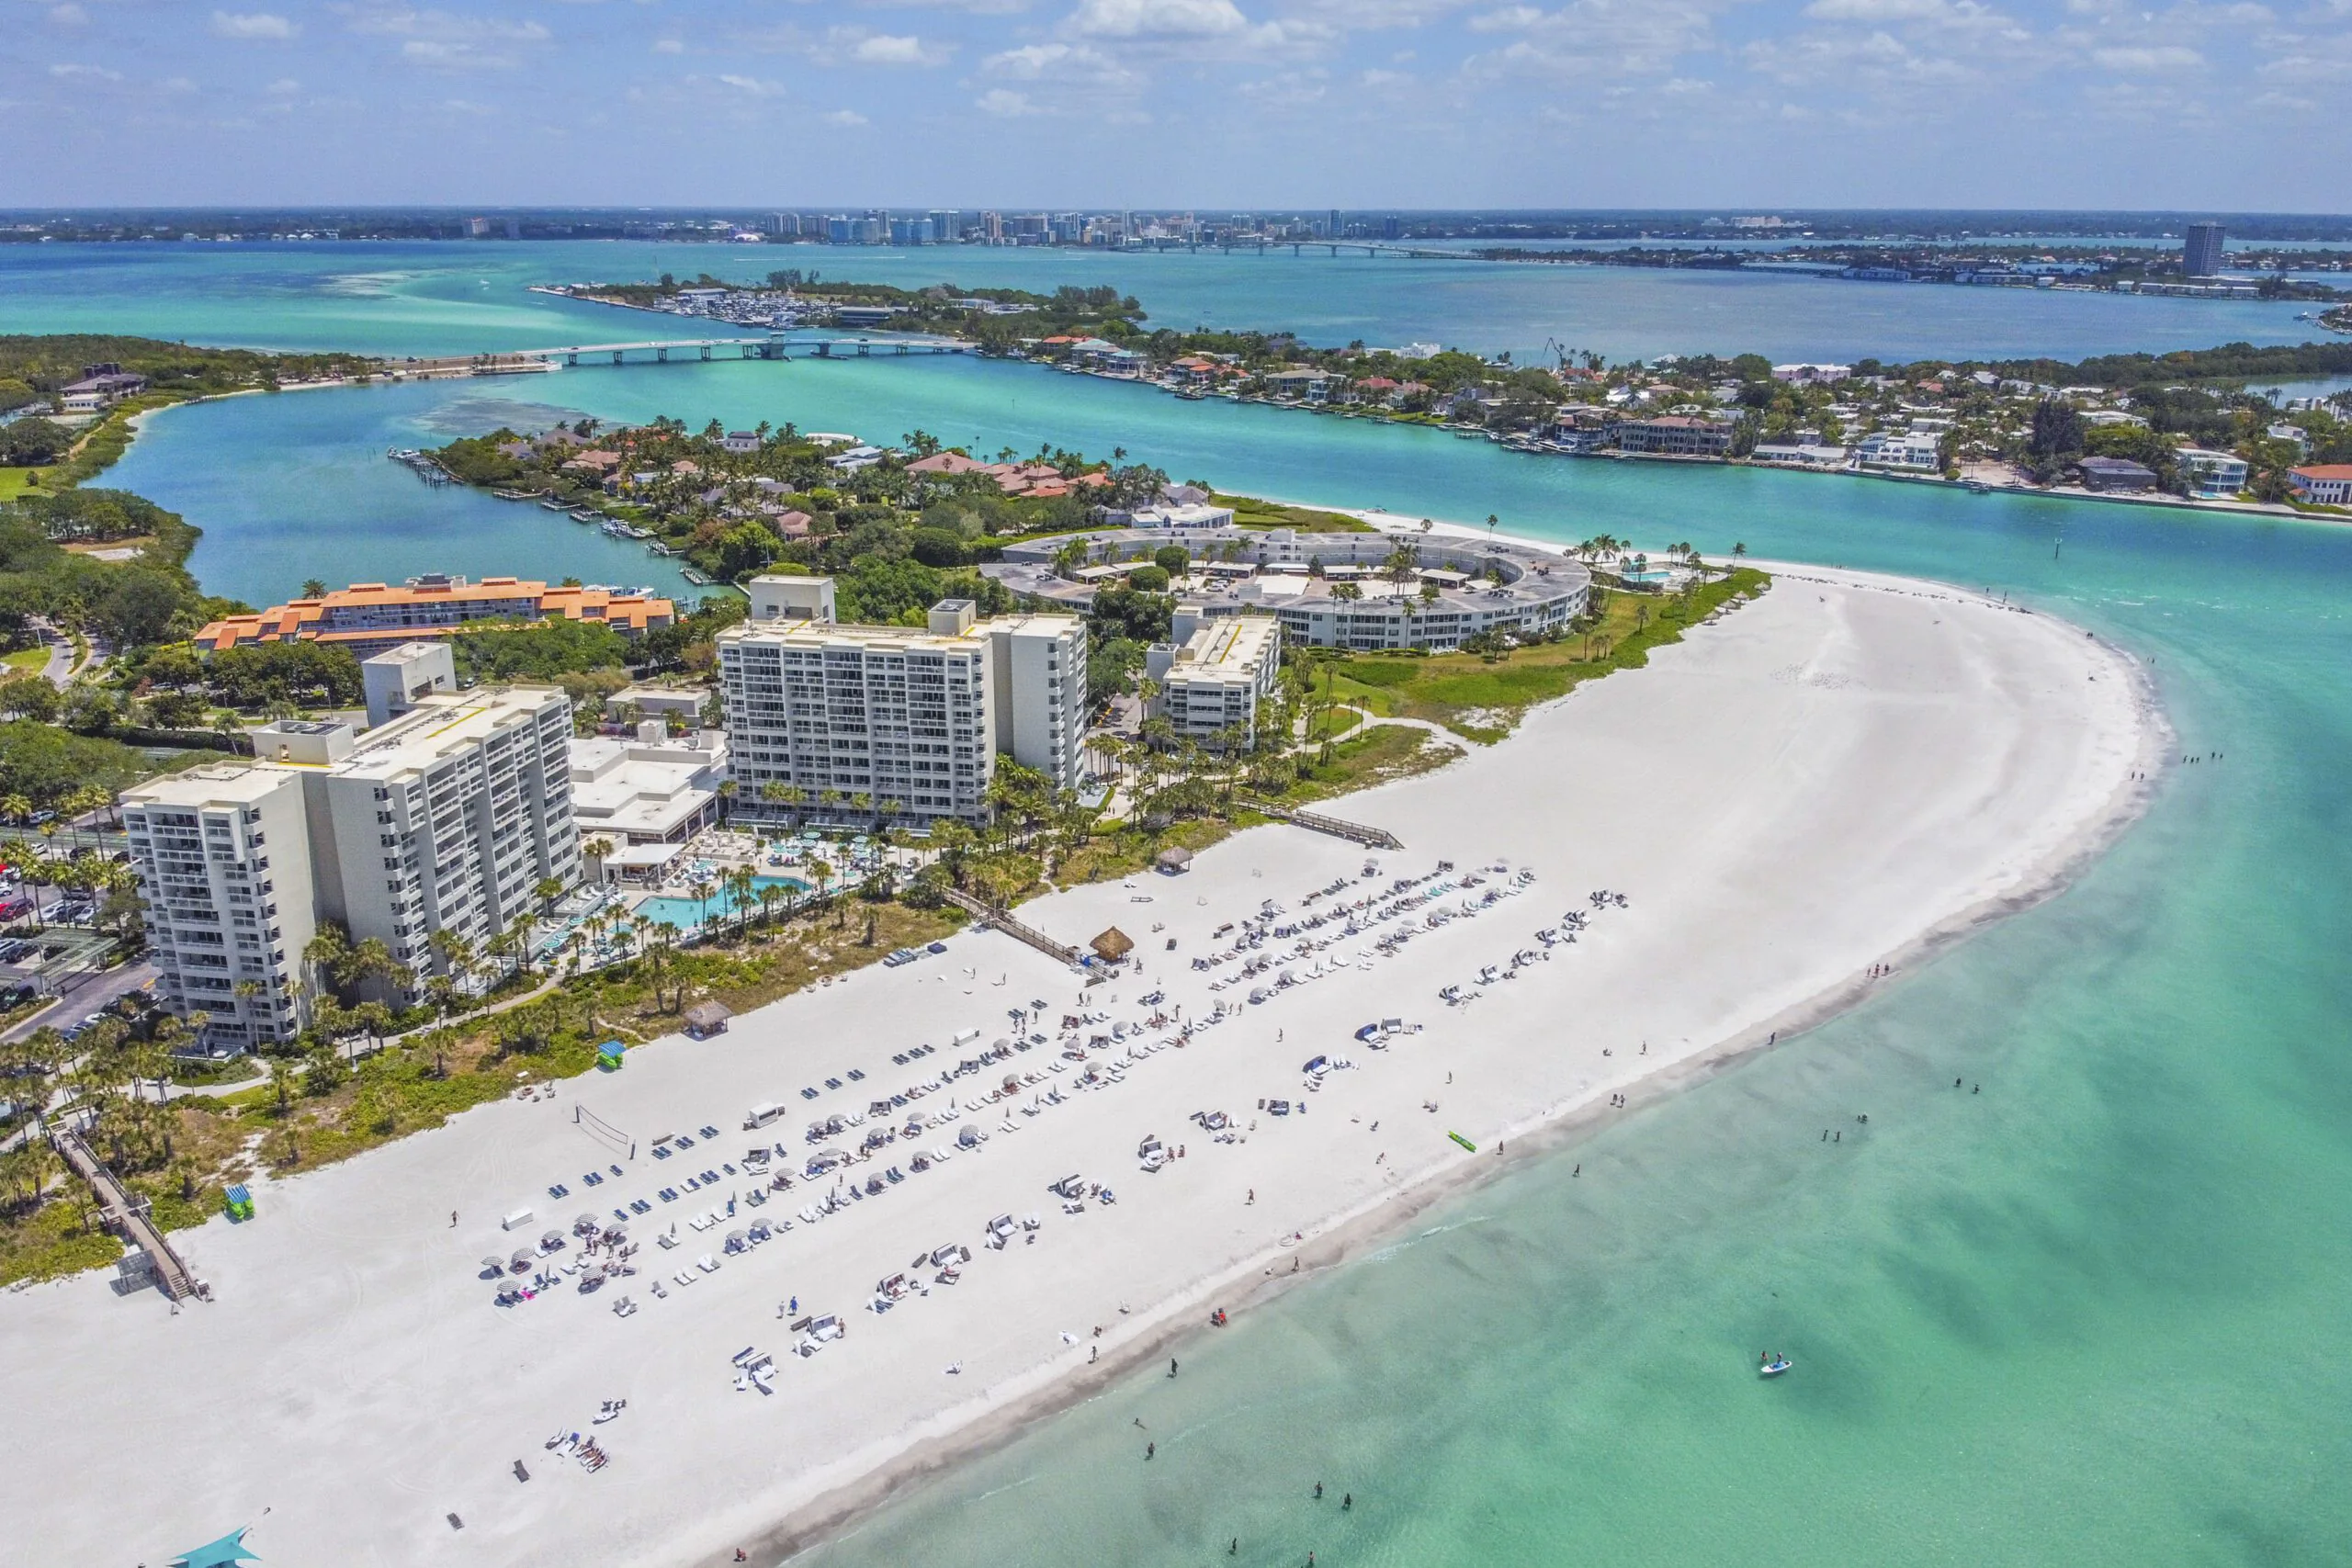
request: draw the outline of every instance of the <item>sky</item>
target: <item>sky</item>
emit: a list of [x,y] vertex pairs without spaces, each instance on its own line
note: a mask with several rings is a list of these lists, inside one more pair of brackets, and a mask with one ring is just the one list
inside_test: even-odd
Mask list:
[[449,0],[446,6],[334,0],[0,0],[0,206],[336,203],[1222,208],[2018,207],[2346,212],[2352,195],[2352,0]]

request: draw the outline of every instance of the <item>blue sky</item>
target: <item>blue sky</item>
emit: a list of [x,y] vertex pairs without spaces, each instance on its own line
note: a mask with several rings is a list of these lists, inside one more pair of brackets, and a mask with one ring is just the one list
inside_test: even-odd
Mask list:
[[1043,206],[2021,206],[2345,211],[2352,197],[2352,1],[1907,0],[0,0],[0,204],[330,202]]

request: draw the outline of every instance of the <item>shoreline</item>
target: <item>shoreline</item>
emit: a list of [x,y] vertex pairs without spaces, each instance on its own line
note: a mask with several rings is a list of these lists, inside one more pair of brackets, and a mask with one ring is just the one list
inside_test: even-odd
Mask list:
[[[1211,1305],[1241,1310],[1347,1259],[1505,1168],[1577,1143],[1626,1099],[1670,1096],[1868,997],[1872,964],[1924,962],[1996,919],[2057,895],[2144,808],[2166,726],[2137,663],[2058,621],[1917,580],[1802,568],[1624,680],[1592,682],[1530,712],[1514,736],[1435,772],[1357,792],[1338,810],[1408,840],[1361,883],[1362,849],[1288,828],[1252,829],[1203,852],[1186,876],[1091,885],[1031,900],[1023,915],[1065,939],[1121,922],[1143,942],[1134,970],[1096,989],[999,932],[964,933],[918,970],[865,970],[739,1018],[719,1042],[654,1041],[618,1076],[566,1079],[548,1096],[506,1100],[343,1164],[254,1187],[259,1224],[209,1223],[180,1237],[217,1300],[181,1315],[90,1275],[0,1298],[0,1319],[25,1357],[24,1398],[96,1409],[126,1357],[167,1362],[141,1419],[157,1429],[238,1399],[277,1415],[235,1450],[146,1444],[99,1421],[0,1479],[0,1506],[81,1556],[153,1555],[185,1530],[275,1507],[262,1551],[324,1561],[367,1540],[407,1561],[504,1564],[571,1551],[663,1567],[810,1544],[1199,1333]],[[987,1149],[741,1257],[686,1285],[694,1253],[645,1252],[646,1274],[584,1302],[570,1287],[497,1311],[471,1260],[514,1245],[496,1219],[521,1199],[559,1224],[571,1208],[529,1195],[584,1164],[616,1166],[594,1209],[687,1172],[599,1145],[563,1103],[638,1135],[730,1122],[744,1105],[862,1064],[875,1080],[808,1108],[821,1116],[953,1060],[896,1070],[875,1056],[1035,997],[1127,1011],[1153,987],[1197,1021],[1224,983],[1189,964],[1262,898],[1350,885],[1350,901],[1446,858],[1478,870],[1503,850],[1532,899],[1449,894],[1450,924],[1369,925],[1293,994],[1279,987],[1167,1055],[1101,1045],[1095,1091],[1035,1074],[1059,1106],[972,1108]],[[961,1284],[872,1316],[855,1310],[881,1269],[1011,1210],[1072,1169],[1120,1185],[1124,1203],[1048,1220],[1035,1243],[976,1253]],[[850,1318],[848,1344],[782,1363],[778,1405],[727,1392],[727,1353],[784,1331],[768,1309],[787,1292]],[[1488,962],[1593,886],[1631,889],[1631,912],[1593,913],[1584,940],[1458,1011],[1432,993]],[[522,1487],[503,1469],[540,1436],[618,1393],[635,1407],[607,1438],[621,1463],[592,1481],[560,1465]],[[1238,1111],[1247,1136],[1149,1176],[1125,1174],[1137,1135],[1196,1106]],[[137,1445],[149,1476],[139,1507],[100,1519],[59,1513],[55,1481]],[[359,1447],[397,1458],[323,1496],[277,1481],[299,1454]],[[1283,1094],[1310,1049],[1362,1055],[1282,1120],[1251,1120],[1249,1095]],[[1383,1051],[1344,1040],[1362,1017],[1402,1016],[1415,1031]],[[676,1269],[679,1287],[627,1320],[601,1308]],[[1411,929],[1411,947],[1371,953],[1374,937]],[[1789,897],[1813,901],[1801,929],[1780,918]],[[822,1196],[816,1176],[769,1215]],[[1151,1080],[1142,1095],[1117,1093],[1121,1073]]]
[[[1497,1130],[1492,1149],[1391,1190],[1310,1226],[1297,1246],[1268,1248],[1148,1309],[1125,1343],[1099,1361],[1013,1393],[1008,1402],[912,1436],[865,1472],[799,1503],[767,1531],[740,1544],[754,1562],[785,1562],[841,1534],[923,1483],[1016,1440],[1052,1417],[1090,1400],[1144,1366],[1213,1330],[1200,1317],[1206,1303],[1238,1289],[1234,1316],[1393,1242],[1429,1210],[1475,1192],[1515,1170],[1576,1147],[1604,1122],[1611,1107],[1572,1095],[1540,1115]],[[2092,633],[2092,639],[2131,674],[2134,705],[2141,721],[2133,773],[2018,886],[1960,909],[1894,945],[1875,960],[1899,972],[1932,961],[1996,924],[2061,897],[2145,815],[2167,770],[2160,761],[2175,735],[2144,663]],[[1800,1036],[1836,1020],[1869,1000],[1874,985],[1865,975],[1849,975],[1792,1006],[1630,1080],[1621,1091],[1630,1105],[1684,1093]],[[1998,608],[1984,595],[1930,580],[1750,560],[1781,581],[1841,583],[1908,593],[1896,583],[1918,583]],[[732,1560],[732,1547],[716,1547],[678,1562],[714,1568]],[[1287,1251],[1299,1264],[1295,1271],[1271,1268]],[[1384,514],[1323,506],[1378,523]],[[1483,536],[1485,530],[1440,523],[1437,527]]]

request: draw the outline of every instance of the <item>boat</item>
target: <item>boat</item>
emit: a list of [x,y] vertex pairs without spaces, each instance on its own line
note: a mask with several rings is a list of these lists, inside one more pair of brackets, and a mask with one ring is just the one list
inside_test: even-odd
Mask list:
[[1981,480],[1969,480],[1965,487],[1970,493],[1980,495],[1988,493],[1989,487]]
[[543,508],[553,511],[561,512],[568,510],[561,502],[542,499],[539,503]]
[[689,567],[680,568],[682,577],[691,584],[697,586],[711,586],[712,580],[695,569]]
[[1791,1370],[1793,1362],[1783,1357],[1777,1357],[1759,1364],[1759,1376],[1766,1378],[1777,1377]]

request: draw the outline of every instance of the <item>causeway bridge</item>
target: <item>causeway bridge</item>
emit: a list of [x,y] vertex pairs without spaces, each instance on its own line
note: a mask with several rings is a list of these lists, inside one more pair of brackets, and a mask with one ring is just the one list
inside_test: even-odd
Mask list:
[[770,333],[758,336],[692,338],[568,345],[513,351],[494,356],[502,360],[532,360],[571,367],[583,365],[636,363],[702,362],[716,359],[790,359],[802,353],[818,358],[899,356],[972,353],[978,345],[962,339],[897,334],[877,335]]

